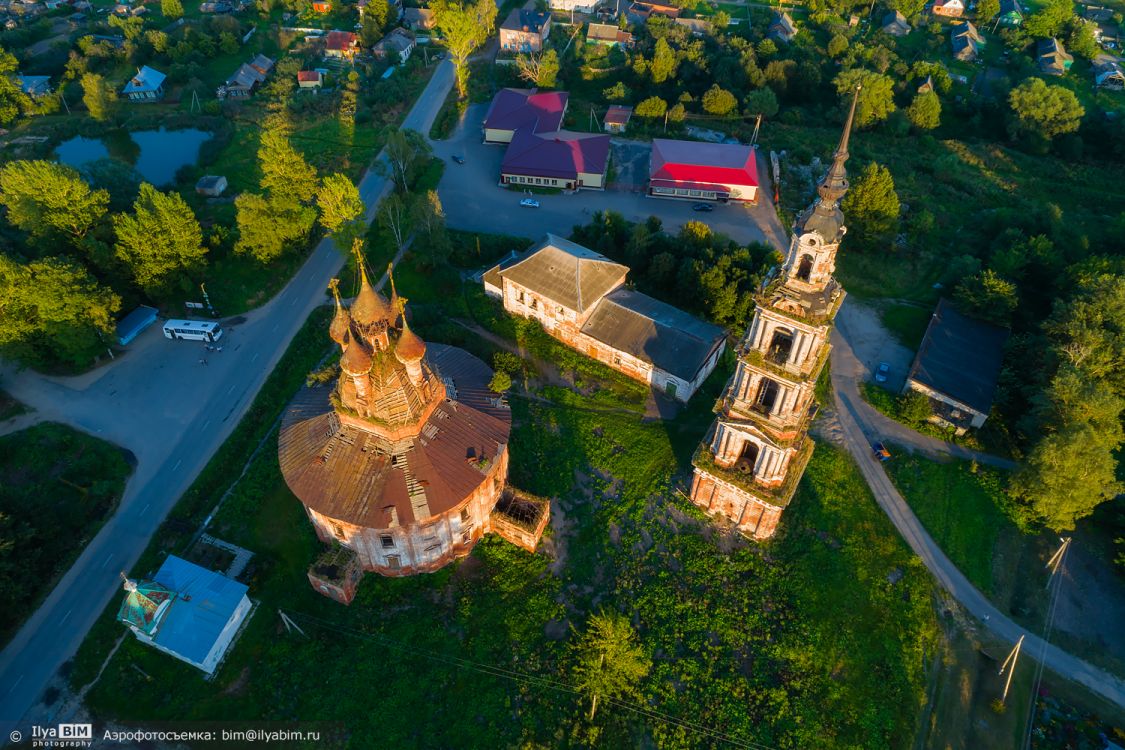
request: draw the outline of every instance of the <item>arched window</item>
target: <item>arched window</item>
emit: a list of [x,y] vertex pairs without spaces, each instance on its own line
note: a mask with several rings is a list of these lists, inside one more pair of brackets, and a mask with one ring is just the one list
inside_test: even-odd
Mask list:
[[775,405],[779,391],[779,387],[776,382],[764,377],[759,386],[754,406],[755,410],[765,414],[771,413]]
[[759,446],[750,440],[746,440],[741,449],[739,457],[735,465],[735,470],[749,474],[753,474],[756,463],[759,453]]
[[813,259],[811,255],[806,254],[801,258],[796,275],[796,279],[801,281],[808,282],[810,279],[813,263]]
[[793,336],[792,332],[785,330],[776,330],[773,334],[766,356],[769,361],[779,365],[784,365],[789,359],[793,344]]

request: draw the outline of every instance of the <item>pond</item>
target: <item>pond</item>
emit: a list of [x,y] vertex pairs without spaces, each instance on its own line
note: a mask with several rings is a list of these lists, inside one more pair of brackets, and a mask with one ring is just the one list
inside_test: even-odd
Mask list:
[[165,186],[173,183],[177,171],[183,167],[197,162],[201,145],[212,136],[211,132],[196,129],[166,130],[162,127],[157,130],[146,130],[130,133],[120,130],[112,132],[101,138],[89,138],[77,136],[59,144],[55,151],[60,162],[76,168],[88,163],[102,159],[111,158],[127,163],[137,171],[143,179],[157,186]]

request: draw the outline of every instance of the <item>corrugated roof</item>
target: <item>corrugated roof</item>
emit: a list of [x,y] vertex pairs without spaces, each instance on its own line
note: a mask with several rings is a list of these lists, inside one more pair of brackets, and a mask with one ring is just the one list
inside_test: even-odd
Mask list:
[[759,186],[755,153],[751,147],[739,144],[720,144],[701,142],[659,139],[653,139],[650,163],[650,180],[669,180],[677,182],[711,183]]
[[604,174],[607,168],[611,138],[607,135],[570,133],[565,131],[537,135],[528,128],[522,128],[516,131],[506,151],[501,168],[502,173],[570,179],[577,179],[577,173]]
[[971,407],[985,415],[989,412],[1003,360],[1003,347],[1010,333],[1008,329],[964,316],[943,298],[935,310],[911,370],[910,378]]
[[725,336],[723,329],[698,319],[672,306],[636,291],[619,288],[600,300],[581,332],[614,348],[652,364],[657,368],[689,382],[693,380],[711,355],[722,343]]
[[158,90],[162,85],[167,75],[147,66],[142,66],[124,87],[123,93],[140,93],[154,91]]
[[584,312],[610,291],[622,283],[628,268],[580,245],[552,234],[547,234],[545,239],[524,258],[501,272],[502,276],[569,309]]
[[161,619],[154,639],[155,643],[196,663],[203,663],[222,631],[240,604],[249,589],[243,584],[170,554],[153,579],[177,595]]
[[[406,525],[444,512],[461,503],[484,481],[486,470],[469,459],[487,459],[491,464],[507,444],[510,428],[510,412],[487,387],[493,373],[487,365],[461,349],[438,344],[428,344],[426,361],[449,386],[449,399],[438,405],[417,437],[393,442],[340,420],[329,403],[330,388],[303,388],[290,404],[282,420],[279,448],[280,467],[289,487],[303,503],[330,518],[368,528],[388,528],[392,525],[389,509],[393,508],[399,524]],[[419,504],[419,487],[425,496]]]
[[626,125],[630,119],[633,112],[633,107],[617,105],[611,105],[608,109],[604,119],[604,123],[609,124],[622,125]]
[[506,88],[497,92],[484,119],[484,127],[488,129],[505,130],[516,130],[520,128],[528,128],[537,133],[557,131],[561,124],[568,99],[567,92],[550,92],[538,93],[534,90]]

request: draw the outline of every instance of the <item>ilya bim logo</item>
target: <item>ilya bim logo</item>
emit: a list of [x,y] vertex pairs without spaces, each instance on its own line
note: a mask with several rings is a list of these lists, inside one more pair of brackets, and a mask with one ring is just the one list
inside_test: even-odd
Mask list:
[[93,730],[92,724],[86,723],[61,723],[52,727],[32,726],[31,736],[27,737],[29,747],[38,748],[83,748],[92,746]]

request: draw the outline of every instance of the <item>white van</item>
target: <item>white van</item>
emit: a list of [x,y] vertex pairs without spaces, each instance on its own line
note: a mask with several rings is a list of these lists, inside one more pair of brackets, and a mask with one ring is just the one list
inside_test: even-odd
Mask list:
[[220,325],[215,322],[193,320],[171,319],[166,321],[163,327],[164,336],[169,339],[197,340],[211,342],[216,342],[222,337],[223,331]]

